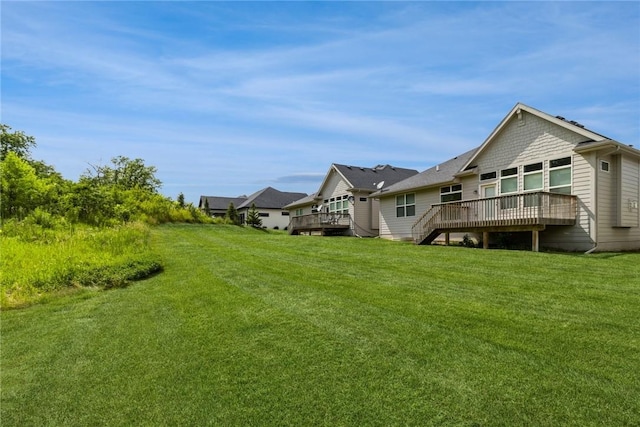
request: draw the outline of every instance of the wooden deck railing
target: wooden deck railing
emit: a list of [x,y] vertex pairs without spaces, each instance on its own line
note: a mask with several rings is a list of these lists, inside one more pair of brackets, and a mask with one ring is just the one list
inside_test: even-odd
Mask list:
[[332,229],[345,229],[350,227],[350,214],[334,213],[316,213],[313,214],[291,217],[288,228],[290,235],[300,231],[306,231]]
[[434,205],[417,220],[412,227],[412,236],[415,244],[430,243],[442,232],[453,231],[463,231],[467,229],[479,229],[495,227],[552,225],[570,225],[575,224],[577,213],[577,200],[576,196],[542,192],[529,193],[470,200],[459,201]]

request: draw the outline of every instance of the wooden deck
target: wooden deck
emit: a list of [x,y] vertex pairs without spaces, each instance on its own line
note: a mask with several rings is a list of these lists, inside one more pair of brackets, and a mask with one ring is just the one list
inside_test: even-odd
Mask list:
[[333,213],[317,213],[308,215],[291,217],[288,228],[289,234],[314,233],[318,233],[322,235],[341,235],[350,229],[351,219],[349,214]]
[[413,224],[412,235],[415,244],[430,244],[440,233],[457,232],[533,231],[543,231],[547,225],[575,225],[577,213],[577,200],[576,196],[542,192],[529,193],[481,199],[467,200],[434,205]]

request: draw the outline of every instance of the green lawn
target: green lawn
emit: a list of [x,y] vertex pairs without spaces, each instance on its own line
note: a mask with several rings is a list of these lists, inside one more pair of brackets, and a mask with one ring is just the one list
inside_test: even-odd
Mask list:
[[168,225],[153,229],[152,241],[164,262],[164,273],[125,288],[63,296],[25,309],[3,311],[1,321],[1,426],[120,425],[231,425],[236,426],[389,425],[542,425],[611,426],[640,425],[640,254],[573,255],[423,246],[374,239],[306,237],[227,226]]

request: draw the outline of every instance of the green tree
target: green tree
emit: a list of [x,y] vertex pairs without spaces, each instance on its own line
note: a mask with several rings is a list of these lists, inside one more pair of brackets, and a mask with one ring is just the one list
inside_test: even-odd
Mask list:
[[66,216],[71,220],[99,226],[107,223],[109,218],[115,217],[115,210],[118,204],[114,199],[114,194],[108,187],[95,185],[95,183],[85,178],[81,178],[79,182],[74,184],[64,198],[63,204],[66,206]]
[[99,185],[109,185],[116,186],[122,189],[127,190],[135,188],[148,191],[156,194],[161,185],[161,181],[155,176],[157,169],[153,166],[146,166],[143,160],[138,158],[133,160],[124,156],[118,156],[111,159],[111,165],[91,165],[91,169],[87,169],[82,176]]
[[228,207],[225,217],[230,222],[235,225],[240,225],[240,218],[237,210],[232,202],[231,202]]
[[184,194],[181,192],[180,192],[177,198],[177,203],[180,208],[184,208],[186,207]]
[[32,136],[27,136],[21,131],[10,132],[12,128],[4,124],[0,124],[0,161],[4,160],[8,153],[12,152],[22,159],[30,159],[30,150],[36,146],[35,138]]
[[262,221],[256,208],[255,203],[252,203],[252,204],[247,214],[247,218],[246,223],[251,226],[257,228],[261,228],[262,226]]
[[50,186],[46,180],[38,178],[35,169],[24,159],[20,157],[13,151],[8,151],[6,157],[0,163],[0,213],[3,218],[9,218],[13,217],[21,219],[41,204],[45,195],[49,191]]

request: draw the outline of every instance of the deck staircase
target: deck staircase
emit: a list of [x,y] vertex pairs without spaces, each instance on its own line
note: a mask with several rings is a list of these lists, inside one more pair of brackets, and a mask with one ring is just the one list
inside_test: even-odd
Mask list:
[[442,232],[436,227],[437,219],[440,215],[443,209],[444,205],[434,205],[428,210],[416,221],[412,227],[412,236],[414,243],[420,245],[432,243]]
[[447,203],[435,204],[417,219],[412,226],[412,238],[415,244],[431,244],[441,233],[454,232],[516,231],[534,230],[543,230],[548,225],[574,225],[577,217],[577,196],[545,192],[533,192],[488,198],[456,201]]

